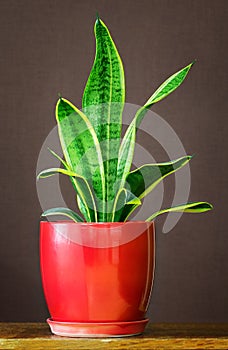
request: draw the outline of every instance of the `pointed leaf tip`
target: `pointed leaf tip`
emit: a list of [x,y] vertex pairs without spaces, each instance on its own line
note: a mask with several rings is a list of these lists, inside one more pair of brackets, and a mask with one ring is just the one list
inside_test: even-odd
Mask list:
[[189,67],[189,71],[191,69],[196,62],[198,60],[194,59],[187,67]]
[[214,209],[213,205],[211,203],[205,202],[206,206],[207,204],[208,210],[210,210]]
[[96,12],[96,24],[100,24],[101,23],[100,18],[98,12]]
[[207,202],[191,202],[189,203],[179,205],[169,208],[163,209],[155,213],[146,220],[147,221],[151,221],[155,219],[158,216],[165,213],[172,212],[178,212],[197,213],[201,213],[206,212],[213,209],[213,205]]

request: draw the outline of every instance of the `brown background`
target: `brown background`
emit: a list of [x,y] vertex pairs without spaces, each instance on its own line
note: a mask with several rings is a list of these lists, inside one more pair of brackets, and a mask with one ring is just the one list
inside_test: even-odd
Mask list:
[[[94,53],[93,27],[96,10],[108,25],[124,61],[127,85],[127,102],[141,104],[166,77],[194,59],[198,60],[185,84],[168,98],[153,109],[166,119],[179,135],[188,153],[197,153],[191,164],[192,177],[191,200],[207,200],[213,203],[215,208],[213,212],[200,215],[185,214],[170,234],[166,235],[160,233],[165,217],[157,219],[157,253],[155,282],[150,311],[151,321],[159,322],[228,322],[228,263],[227,259],[228,241],[226,216],[227,180],[227,112],[228,108],[227,57],[228,2],[220,0],[136,0],[95,1],[68,0],[0,0],[0,157],[1,161],[0,182],[1,197],[0,248],[0,321],[44,321],[48,314],[45,304],[40,280],[38,246],[39,241],[38,224],[41,209],[37,198],[35,174],[36,163],[40,148],[46,136],[55,125],[54,106],[59,92],[80,106],[82,92],[92,64]],[[168,179],[165,184],[172,185],[174,180]],[[167,189],[167,202],[171,196]],[[160,151],[155,155],[157,160]]]

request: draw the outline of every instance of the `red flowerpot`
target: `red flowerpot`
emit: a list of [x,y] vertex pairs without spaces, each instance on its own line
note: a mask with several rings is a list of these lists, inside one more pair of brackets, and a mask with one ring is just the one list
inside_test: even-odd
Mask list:
[[112,336],[138,334],[143,331],[148,320],[144,318],[148,305],[152,286],[154,270],[154,223],[135,221],[123,223],[75,223],[67,221],[58,222],[40,222],[40,258],[42,279],[45,296],[51,317],[48,321],[53,333],[61,335],[74,336]]

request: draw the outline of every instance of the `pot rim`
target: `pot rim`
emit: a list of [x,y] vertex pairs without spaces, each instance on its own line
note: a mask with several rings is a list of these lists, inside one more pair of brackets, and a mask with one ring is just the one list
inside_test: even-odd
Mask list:
[[53,220],[49,221],[41,220],[40,223],[43,224],[67,224],[74,225],[91,226],[98,225],[102,226],[109,225],[115,225],[134,224],[151,224],[155,222],[154,220],[152,221],[139,220],[133,221],[135,220],[131,220],[124,222],[77,222],[65,220]]

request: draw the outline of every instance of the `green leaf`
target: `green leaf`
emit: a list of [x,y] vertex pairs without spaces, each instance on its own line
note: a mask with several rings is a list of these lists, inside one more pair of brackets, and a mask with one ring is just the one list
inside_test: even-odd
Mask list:
[[144,107],[147,108],[151,107],[154,103],[158,102],[163,99],[175,90],[182,84],[188,73],[191,68],[195,62],[195,60],[188,65],[172,75],[155,91],[145,104]]
[[135,143],[136,131],[140,124],[148,109],[155,103],[161,100],[167,96],[177,88],[181,85],[188,73],[194,62],[193,62],[174,74],[163,83],[154,93],[143,106],[137,112],[133,120],[126,131],[120,147],[119,157],[118,161],[117,170],[117,177],[120,182],[120,187],[123,187],[126,177],[130,169],[132,163]]
[[62,163],[65,168],[66,169],[70,170],[70,167],[69,166],[59,155],[49,148],[48,149],[52,155],[60,161],[60,163]]
[[134,153],[136,134],[136,128],[134,120],[132,125],[131,123],[127,130],[121,144],[119,151],[118,161],[117,168],[117,179],[119,183],[119,188],[125,187],[124,186],[128,172],[129,173],[132,163]]
[[[80,212],[82,213],[85,218],[87,222],[97,221],[97,215],[96,208],[93,196],[92,192],[92,201],[94,204],[94,208],[92,211],[88,206],[88,204],[83,202],[83,199],[80,199],[80,197],[77,193],[77,201]],[[49,151],[62,163],[65,168],[69,170],[70,168],[66,162],[57,154],[52,150],[49,147]],[[77,189],[77,181],[73,178],[75,177],[70,176],[70,179],[74,189],[76,193],[78,192]],[[80,202],[80,206],[79,204]]]
[[82,105],[84,113],[87,115],[96,132],[98,139],[101,144],[102,154],[104,162],[105,172],[105,187],[106,195],[105,197],[107,202],[113,199],[115,194],[114,189],[114,184],[116,180],[116,172],[118,153],[120,143],[122,123],[122,115],[125,98],[125,87],[124,72],[122,62],[108,29],[104,23],[98,18],[96,21],[94,30],[96,39],[96,54],[93,66],[84,91]]
[[68,208],[64,208],[60,207],[61,208],[54,208],[47,210],[44,212],[43,212],[41,216],[43,217],[61,215],[61,216],[65,216],[71,219],[76,222],[84,222],[84,220],[76,213]]
[[63,151],[63,153],[67,163],[72,171],[83,177],[89,184],[93,186],[96,196],[102,200],[102,211],[105,212],[105,181],[103,160],[100,145],[93,127],[88,118],[70,102],[62,98],[58,102],[56,108],[56,115],[58,126],[60,140]]
[[174,91],[182,84],[186,77],[189,71],[195,62],[194,60],[193,62],[188,65],[172,75],[164,82],[161,85],[152,95],[147,101],[137,112],[135,117],[136,121],[136,129],[139,126],[148,109],[154,104],[160,101],[166,97]]
[[[130,172],[127,176],[126,181],[126,185],[130,187],[130,191],[137,197],[141,199],[143,198],[150,192],[167,176],[172,174],[181,168],[189,162],[192,156],[185,156],[178,159],[172,161],[161,163],[151,164],[147,164],[140,167],[135,170]],[[130,215],[137,207],[137,205],[132,205],[124,207],[121,217],[121,221],[125,221]]]
[[185,204],[175,206],[171,208],[164,209],[157,212],[150,216],[146,221],[150,221],[154,220],[157,216],[168,212],[180,212],[195,213],[199,213],[208,211],[212,209],[213,209],[213,207],[210,203],[206,202],[194,202]]
[[123,188],[119,190],[116,196],[114,203],[112,215],[112,221],[119,221],[122,212],[122,208],[126,205],[130,205],[130,204],[139,206],[141,203],[140,199],[136,197],[133,193],[128,190],[124,188]]
[[73,184],[75,190],[80,198],[82,208],[82,204],[84,209],[82,213],[85,217],[87,221],[92,222],[96,222],[97,220],[97,215],[96,206],[92,192],[89,184],[85,178],[69,170],[64,169],[60,168],[52,168],[41,171],[37,178],[46,178],[52,176],[56,174],[62,174],[66,175],[70,177]]
[[[83,96],[82,106],[96,131],[99,142],[110,138],[110,136],[120,139],[121,135],[122,113],[123,105],[125,101],[125,87],[124,72],[122,62],[116,47],[112,39],[108,29],[101,19],[97,18],[94,29],[96,40],[96,53],[94,63],[87,82]],[[117,111],[116,108],[115,103],[117,103]]]
[[[91,220],[88,220],[88,217],[87,208],[81,199],[79,195],[77,195],[77,201],[78,207],[83,216],[85,217],[87,222]],[[97,211],[96,213],[96,219],[97,217]]]
[[54,175],[58,173],[70,176],[77,176],[77,174],[68,170],[60,168],[49,168],[51,169],[47,169],[42,171],[38,174],[37,179],[44,178],[46,178]]
[[[60,161],[66,170],[70,171],[71,172],[70,166],[57,154],[52,150],[49,148],[48,148],[52,155]],[[77,192],[77,190],[75,184],[75,180],[72,175],[71,177],[70,175],[70,179],[72,184],[75,191]]]

